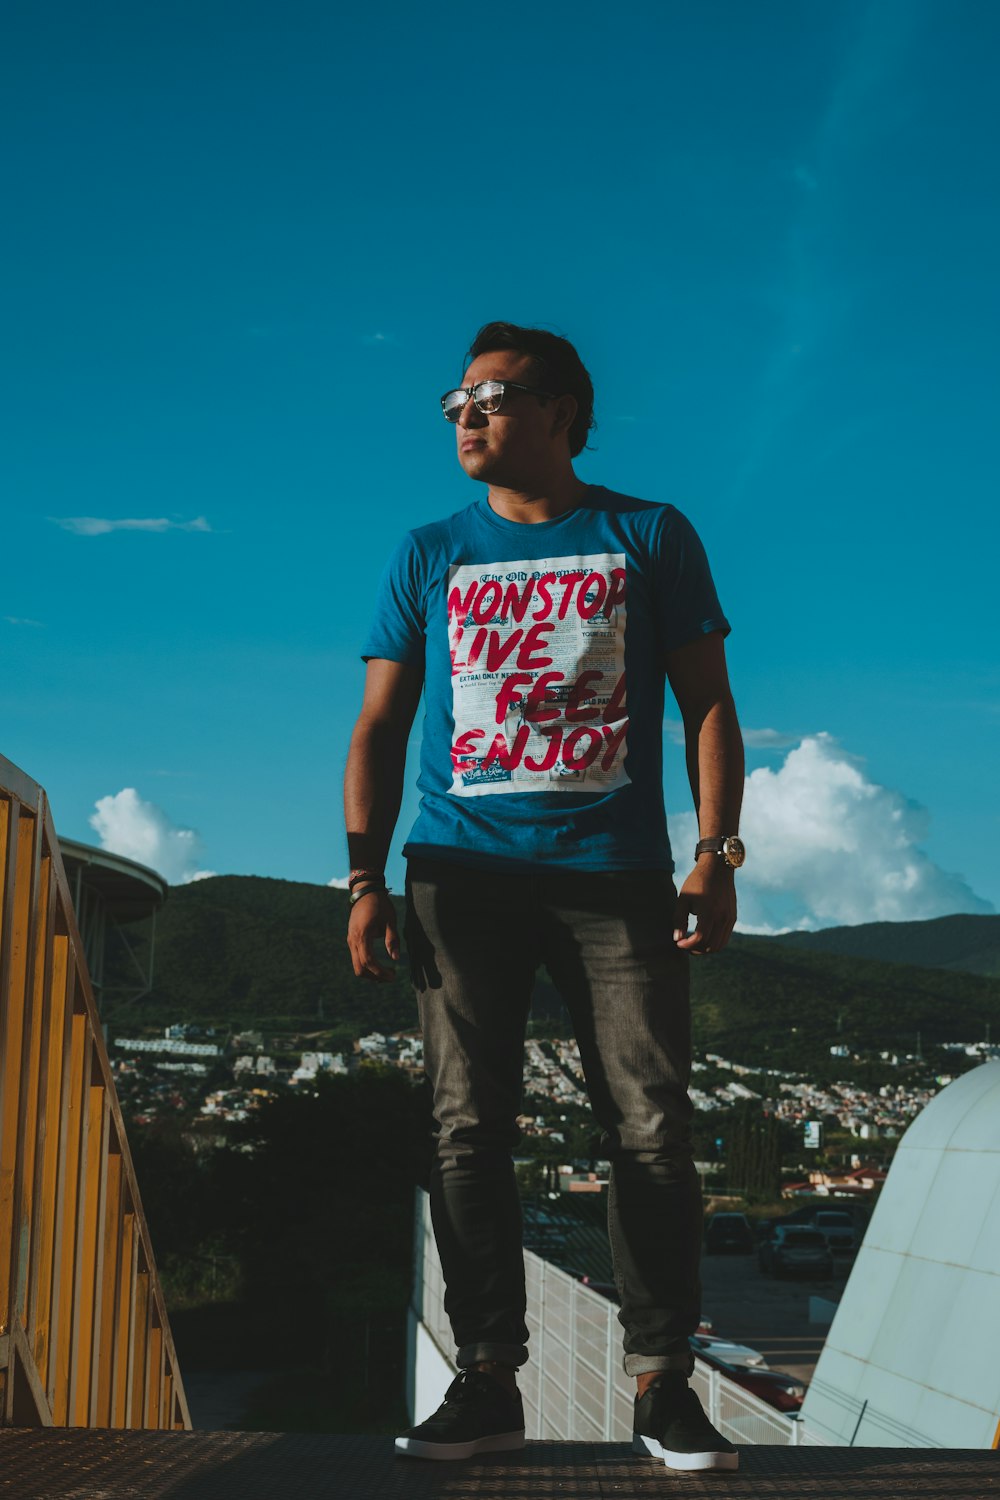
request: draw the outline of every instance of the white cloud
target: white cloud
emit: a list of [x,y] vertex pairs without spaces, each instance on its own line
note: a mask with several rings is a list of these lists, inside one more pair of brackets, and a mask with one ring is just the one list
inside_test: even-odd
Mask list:
[[744,744],[747,748],[758,749],[771,749],[788,748],[799,743],[801,736],[766,728],[761,729],[743,728],[742,733]]
[[4,616],[5,621],[10,624],[16,626],[41,627],[42,623],[33,619],[25,617]]
[[[868,780],[860,760],[844,751],[828,733],[805,737],[776,770],[762,766],[746,777],[741,833],[747,843],[747,863],[737,875],[740,913],[739,931],[770,932],[877,921],[921,920],[957,912],[991,912],[993,906],[975,894],[961,875],[944,871],[919,847],[928,834],[929,813],[898,791]],[[670,816],[679,881],[687,875],[686,863],[697,839],[697,824],[693,812]]]
[[349,882],[349,875],[341,877],[333,877],[327,882],[327,886],[338,889],[347,889]]
[[203,532],[211,532],[212,528],[203,515],[189,521],[183,521],[162,517],[151,518],[113,519],[90,517],[49,517],[55,524],[77,535],[93,536],[106,534],[116,531],[134,531],[160,533],[172,530]]
[[171,884],[186,883],[212,876],[216,872],[198,868],[203,845],[195,830],[175,826],[164,811],[156,805],[141,798],[133,787],[125,787],[118,793],[98,799],[89,822],[99,835],[102,848],[153,868]]
[[384,347],[394,345],[398,342],[394,334],[378,331],[371,333],[362,335],[361,341],[365,345],[371,347]]
[[[767,728],[757,729],[743,727],[741,731],[745,747],[753,749],[775,749],[788,748],[798,744],[802,737],[799,735]],[[683,745],[685,741],[684,721],[665,718],[663,722],[664,731],[674,743]]]

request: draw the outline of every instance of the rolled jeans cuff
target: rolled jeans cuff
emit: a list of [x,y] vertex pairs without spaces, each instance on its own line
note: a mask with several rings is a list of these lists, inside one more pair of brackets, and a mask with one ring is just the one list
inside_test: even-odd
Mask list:
[[523,1345],[485,1341],[460,1346],[455,1360],[459,1369],[469,1368],[481,1362],[492,1361],[517,1368],[526,1363],[529,1357],[527,1348]]
[[681,1370],[690,1376],[694,1368],[694,1357],[690,1351],[665,1355],[624,1354],[624,1368],[627,1375],[633,1377],[641,1374],[671,1370]]

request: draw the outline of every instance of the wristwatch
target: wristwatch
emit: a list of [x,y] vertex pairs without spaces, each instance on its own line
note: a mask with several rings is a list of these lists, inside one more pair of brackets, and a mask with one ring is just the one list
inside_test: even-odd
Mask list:
[[746,851],[743,843],[737,836],[725,836],[714,838],[701,839],[696,846],[695,855],[696,861],[702,853],[715,853],[720,855],[731,868],[738,868],[743,865],[746,857]]

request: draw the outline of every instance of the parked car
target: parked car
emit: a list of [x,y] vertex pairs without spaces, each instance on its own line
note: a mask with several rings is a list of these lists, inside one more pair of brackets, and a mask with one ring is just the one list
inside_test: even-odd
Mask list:
[[777,1224],[771,1238],[761,1243],[758,1252],[758,1266],[764,1275],[808,1274],[829,1279],[833,1274],[833,1260],[825,1238],[819,1230],[803,1225],[787,1225]]
[[568,1252],[568,1240],[566,1236],[555,1231],[545,1230],[526,1230],[523,1237],[523,1248],[538,1255],[558,1266]]
[[842,1210],[816,1210],[812,1225],[823,1235],[829,1250],[834,1257],[848,1258],[856,1254],[858,1247],[858,1237],[852,1215]]
[[554,1207],[542,1206],[532,1201],[522,1201],[523,1244],[525,1248],[552,1258],[563,1253],[568,1245],[568,1230],[577,1227],[574,1220]]
[[550,1206],[541,1206],[534,1202],[522,1200],[521,1207],[523,1224],[528,1225],[566,1230],[577,1227],[577,1222],[573,1217]]
[[849,1206],[845,1203],[837,1204],[829,1198],[824,1201],[808,1203],[801,1207],[790,1211],[775,1222],[784,1223],[796,1223],[814,1226],[817,1214],[834,1212],[850,1220],[859,1240],[863,1237],[865,1227],[870,1219],[871,1211],[868,1205],[852,1202]]
[[706,1254],[729,1252],[752,1255],[755,1243],[753,1232],[745,1214],[732,1212],[715,1213],[706,1226],[704,1239]]
[[696,1351],[697,1358],[716,1369],[725,1376],[779,1410],[787,1412],[797,1412],[801,1406],[805,1395],[806,1387],[793,1376],[777,1371],[748,1367],[730,1363],[710,1350]]
[[690,1344],[696,1355],[707,1353],[735,1366],[750,1368],[767,1369],[767,1362],[762,1354],[750,1347],[712,1335],[707,1335],[699,1331],[690,1338]]

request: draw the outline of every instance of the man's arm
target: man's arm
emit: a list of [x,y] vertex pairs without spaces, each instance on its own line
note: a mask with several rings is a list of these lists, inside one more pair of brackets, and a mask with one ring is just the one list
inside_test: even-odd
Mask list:
[[[383,872],[401,801],[407,741],[422,690],[423,674],[422,667],[374,658],[368,664],[362,709],[352,735],[345,773],[344,792],[345,819],[351,868]],[[356,976],[377,980],[393,979],[396,971],[381,966],[374,957],[375,940],[383,937],[386,951],[394,961],[399,958],[399,942],[394,907],[385,891],[368,894],[352,906],[347,939]]]
[[[667,654],[666,672],[684,721],[688,773],[702,838],[737,834],[744,784],[744,759],[742,738],[728,679],[722,631],[714,631]],[[721,949],[729,940],[737,916],[734,871],[719,854],[701,854],[679,893],[675,924],[677,947],[699,955]],[[696,917],[695,931],[685,938],[689,912]]]

